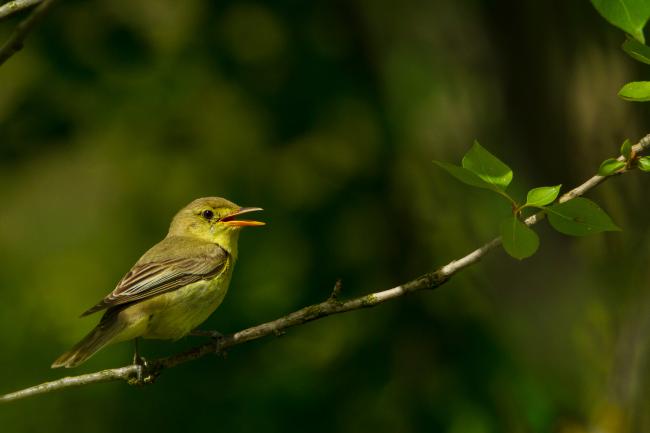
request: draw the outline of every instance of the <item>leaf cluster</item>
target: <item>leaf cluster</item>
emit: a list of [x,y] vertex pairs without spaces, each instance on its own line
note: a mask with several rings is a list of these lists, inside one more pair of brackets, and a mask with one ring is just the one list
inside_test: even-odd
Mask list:
[[512,207],[512,214],[500,223],[500,233],[505,251],[514,258],[523,259],[532,256],[539,247],[539,236],[525,221],[526,210],[541,211],[545,213],[551,226],[557,231],[567,235],[582,236],[599,232],[620,230],[613,222],[607,213],[594,202],[581,196],[562,202],[557,201],[562,185],[536,187],[529,190],[525,201],[521,204],[506,191],[513,178],[513,170],[475,141],[473,145],[463,158],[460,166],[440,161],[433,162],[460,181],[471,186],[489,190],[508,200]]
[[648,156],[641,157],[636,154],[629,139],[626,139],[620,147],[620,156],[617,158],[609,158],[602,162],[598,170],[598,174],[601,176],[609,176],[620,173],[636,166],[641,170],[645,172],[650,172],[650,157]]
[[[650,17],[650,1],[646,0],[592,0],[592,4],[605,19],[628,34],[627,40],[623,43],[622,48],[629,56],[638,61],[650,65],[650,48],[646,45],[643,31]],[[629,101],[641,102],[650,101],[650,81],[636,81],[625,84],[617,94],[623,99]]]

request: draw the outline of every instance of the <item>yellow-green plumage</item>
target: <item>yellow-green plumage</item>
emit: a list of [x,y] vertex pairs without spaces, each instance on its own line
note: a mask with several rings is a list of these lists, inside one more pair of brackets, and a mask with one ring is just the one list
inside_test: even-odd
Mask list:
[[260,208],[242,208],[224,199],[211,197],[194,200],[173,218],[167,237],[146,252],[118,284],[116,289],[95,306],[87,311],[84,315],[107,309],[98,326],[69,351],[63,354],[52,364],[52,368],[77,366],[106,345],[139,337],[159,339],[178,339],[188,334],[208,318],[221,303],[228,289],[238,252],[237,247],[239,229],[244,226],[263,225],[259,222],[235,220],[234,216]]
[[222,273],[211,279],[190,284],[178,290],[157,296],[138,305],[141,309],[150,315],[146,323],[145,332],[141,335],[145,338],[160,339],[178,339],[186,335],[204,322],[221,303],[225,296],[230,282],[233,265],[229,263]]

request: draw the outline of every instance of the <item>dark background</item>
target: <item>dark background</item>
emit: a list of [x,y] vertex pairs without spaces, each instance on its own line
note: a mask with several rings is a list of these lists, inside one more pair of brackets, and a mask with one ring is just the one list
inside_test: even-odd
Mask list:
[[[624,35],[604,21],[587,1],[289,1],[259,2],[172,0],[117,2],[61,1],[30,36],[25,49],[0,68],[0,393],[51,379],[129,363],[132,345],[112,345],[75,371],[49,370],[49,363],[95,325],[97,317],[76,318],[107,293],[142,252],[163,237],[173,213],[197,196],[218,195],[248,206],[262,206],[267,227],[243,232],[240,257],[228,297],[205,326],[228,333],[272,319],[327,297],[337,277],[343,278],[345,297],[392,287],[467,253],[493,237],[509,206],[489,194],[460,184],[430,163],[434,159],[458,162],[475,138],[515,169],[512,191],[521,198],[529,187],[562,183],[567,189],[585,180],[628,137],[634,141],[649,131],[647,106],[622,101],[615,95],[624,82],[649,76],[648,70],[618,49]],[[540,224],[541,248],[537,255],[520,263],[499,250],[434,292],[423,292],[371,309],[328,318],[289,331],[282,338],[269,338],[232,349],[226,359],[208,357],[165,372],[155,385],[139,389],[120,383],[95,385],[41,396],[0,407],[2,432],[141,432],[145,431],[320,432],[638,432],[650,430],[648,335],[650,329],[648,195],[649,176],[635,173],[610,181],[590,194],[625,231],[578,239],[565,237]],[[192,337],[178,342],[146,341],[143,350],[150,357],[173,353],[200,341]],[[0,23],[0,37],[6,38],[20,17]]]

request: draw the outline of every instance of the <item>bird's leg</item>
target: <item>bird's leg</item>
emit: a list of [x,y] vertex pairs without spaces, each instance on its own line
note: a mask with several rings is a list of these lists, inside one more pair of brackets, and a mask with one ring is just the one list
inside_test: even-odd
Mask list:
[[138,366],[137,375],[137,383],[143,383],[142,378],[142,374],[143,370],[147,367],[147,362],[144,358],[139,355],[139,342],[140,338],[138,337],[134,339],[134,349],[133,364]]
[[225,336],[218,331],[210,330],[202,330],[196,329],[191,331],[189,335],[193,336],[197,336],[208,337],[214,340],[216,344],[215,354],[220,355],[226,358],[226,352],[221,350],[221,342]]
[[134,347],[133,364],[136,365],[142,365],[144,360],[143,359],[139,354],[139,337],[138,337],[134,339]]

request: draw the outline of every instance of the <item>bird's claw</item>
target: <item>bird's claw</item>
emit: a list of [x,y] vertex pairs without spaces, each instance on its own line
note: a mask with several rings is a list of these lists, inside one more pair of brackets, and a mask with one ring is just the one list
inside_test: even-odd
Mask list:
[[155,374],[152,374],[149,372],[150,368],[150,364],[145,358],[140,356],[136,353],[133,358],[133,365],[136,367],[135,376],[129,380],[129,384],[141,386],[150,383],[152,383],[155,378]]
[[148,366],[148,362],[145,358],[141,356],[136,352],[133,357],[133,365],[142,366],[143,366],[146,368]]

